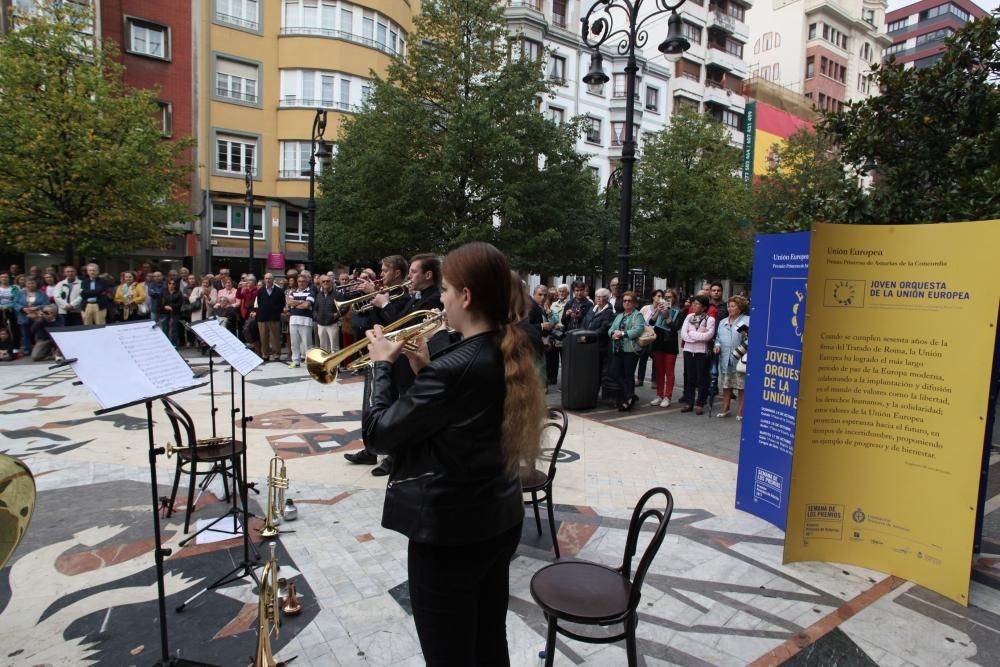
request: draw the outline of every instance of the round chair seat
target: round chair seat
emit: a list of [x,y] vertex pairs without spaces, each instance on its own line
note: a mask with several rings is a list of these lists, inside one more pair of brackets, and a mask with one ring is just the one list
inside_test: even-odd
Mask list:
[[627,613],[631,583],[615,570],[598,564],[576,561],[555,563],[542,568],[533,577],[530,584],[530,590],[533,598],[546,613],[572,622],[591,623],[612,622]]
[[547,481],[547,475],[541,471],[533,467],[527,466],[521,466],[519,470],[519,477],[523,490],[530,491],[543,487]]

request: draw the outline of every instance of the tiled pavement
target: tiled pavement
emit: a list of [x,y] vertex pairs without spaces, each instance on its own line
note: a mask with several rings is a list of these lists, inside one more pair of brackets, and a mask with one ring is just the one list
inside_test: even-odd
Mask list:
[[[901,665],[1000,665],[1000,546],[991,538],[978,562],[968,610],[920,587],[862,568],[823,563],[781,564],[782,532],[733,508],[739,423],[646,406],[626,416],[607,406],[572,416],[556,483],[558,535],[564,556],[618,564],[631,507],[646,488],[664,484],[675,494],[677,509],[643,592],[639,647],[644,665],[774,665]],[[17,363],[0,366],[0,450],[19,456],[33,469],[40,491],[34,518],[24,542],[0,576],[0,665],[147,665],[159,658],[146,430],[141,407],[95,418],[96,404],[68,370],[51,371],[41,364]],[[325,387],[311,381],[303,370],[270,363],[248,378],[249,477],[262,482],[275,451],[285,458],[299,517],[277,541],[281,575],[296,582],[304,608],[300,616],[286,617],[275,647],[279,658],[296,657],[295,666],[423,664],[406,599],[405,538],[379,526],[384,483],[340,456],[358,447],[360,383],[352,380]],[[179,615],[173,608],[239,563],[243,556],[240,540],[177,548],[184,516],[164,521],[167,544],[175,549],[166,566],[171,653],[222,665],[245,665],[255,646],[256,597],[247,579],[201,596]],[[512,568],[508,631],[513,666],[532,666],[544,641],[544,621],[527,588],[531,575],[553,557],[547,527],[540,539],[529,519]],[[560,643],[556,665],[624,665],[624,646]],[[177,396],[207,434],[210,421],[207,387]],[[220,517],[226,508],[210,493],[200,500],[195,518]],[[219,431],[229,408],[228,375],[218,371]],[[159,457],[159,495],[168,495],[174,461]],[[1000,518],[1000,493],[993,475],[988,526]],[[161,410],[156,409],[158,443],[168,439]],[[258,515],[264,495],[252,498]]]

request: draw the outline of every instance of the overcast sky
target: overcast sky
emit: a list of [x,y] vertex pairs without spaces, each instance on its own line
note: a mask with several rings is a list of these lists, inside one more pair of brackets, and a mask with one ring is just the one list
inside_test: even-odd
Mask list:
[[[978,6],[989,12],[991,12],[1000,5],[1000,0],[973,0]],[[914,0],[888,0],[888,11],[892,11],[909,4],[913,4]]]

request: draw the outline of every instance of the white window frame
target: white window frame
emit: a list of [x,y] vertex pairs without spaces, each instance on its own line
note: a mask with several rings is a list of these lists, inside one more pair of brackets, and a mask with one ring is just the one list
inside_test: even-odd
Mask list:
[[[304,211],[286,210],[283,223],[283,230],[285,241],[298,242],[308,242],[309,236],[306,221],[308,213]],[[290,223],[297,217],[297,223],[295,226],[295,232],[292,232]]]
[[627,94],[627,75],[623,73],[613,73],[612,78],[612,98],[624,98]]
[[[311,152],[311,141],[291,140],[281,140],[279,144],[279,178],[299,180],[308,179],[309,163]],[[319,176],[321,169],[321,161],[317,161],[316,172]]]
[[[325,108],[354,113],[357,109],[351,98],[355,91],[354,83],[358,82],[363,87],[370,87],[370,81],[366,79],[359,79],[341,72],[329,70],[291,69],[281,69],[280,74],[280,95],[279,106],[283,108]],[[348,98],[343,97],[346,91]]]
[[[219,174],[228,176],[243,177],[246,171],[246,147],[252,148],[250,162],[252,175],[258,176],[259,160],[258,161],[259,151],[257,138],[219,132],[216,136],[214,159],[214,171]],[[234,148],[239,147],[238,170],[232,170],[233,159],[235,155]],[[225,150],[225,166],[220,166],[220,158]],[[225,143],[225,148],[221,145]]]
[[547,79],[558,82],[566,82],[566,58],[558,55],[552,54],[549,60]]
[[[215,97],[221,99],[256,105],[260,104],[259,92],[259,81],[260,67],[256,64],[230,58],[221,55],[216,57],[215,64]],[[225,68],[224,62],[228,62],[240,68],[252,68],[256,70],[256,78],[251,78],[219,70]]]
[[215,20],[219,22],[233,25],[253,31],[259,31],[260,25],[260,0],[215,0]]
[[[170,60],[170,28],[160,24],[135,17],[125,16],[127,35],[128,53],[161,60]],[[157,32],[160,36],[159,53],[149,48],[150,41],[148,37]],[[137,37],[143,37],[142,43],[138,43]]]
[[592,116],[587,116],[590,124],[585,133],[585,142],[598,145],[603,145],[601,136],[602,128],[602,119]]
[[[248,231],[246,218],[246,205],[217,202],[213,202],[211,225],[211,233],[212,237],[235,238],[248,239]],[[264,208],[255,206],[252,210],[253,235],[255,240],[264,240],[263,216]],[[217,226],[216,213],[225,208],[225,227]],[[238,211],[241,223],[238,228],[234,223]]]
[[549,106],[547,110],[547,118],[558,126],[563,125],[565,112],[562,108],[551,106]]
[[[645,105],[644,103],[645,110],[655,113],[659,113],[659,89],[655,87],[647,85],[646,92]],[[652,105],[649,103],[652,98]]]
[[161,127],[161,133],[166,137],[172,136],[172,103],[158,100],[157,102],[158,108],[158,117]]

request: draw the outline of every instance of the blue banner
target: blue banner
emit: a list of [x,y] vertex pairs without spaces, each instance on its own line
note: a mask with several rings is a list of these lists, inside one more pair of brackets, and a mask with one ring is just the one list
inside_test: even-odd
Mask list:
[[737,508],[755,515],[785,530],[791,478],[791,463],[797,411],[810,239],[810,232],[756,236],[752,281],[752,297],[747,370],[736,497]]

